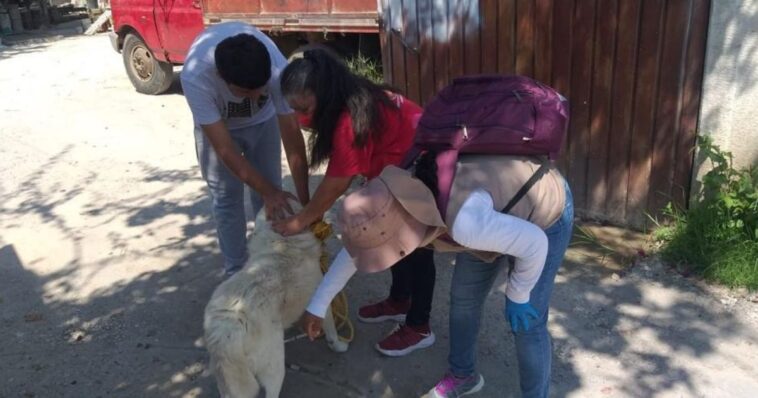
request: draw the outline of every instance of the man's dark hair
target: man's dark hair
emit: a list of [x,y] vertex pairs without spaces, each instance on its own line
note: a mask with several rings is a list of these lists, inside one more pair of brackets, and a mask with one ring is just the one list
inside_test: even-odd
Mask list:
[[247,89],[256,89],[265,85],[271,77],[271,63],[270,56],[266,47],[259,39],[249,34],[242,33],[222,40],[215,49],[215,64],[220,76],[226,83],[231,84]]

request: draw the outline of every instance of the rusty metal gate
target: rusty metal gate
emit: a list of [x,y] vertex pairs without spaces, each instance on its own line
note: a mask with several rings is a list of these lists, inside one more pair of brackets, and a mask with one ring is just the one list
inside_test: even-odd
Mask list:
[[382,23],[380,31],[385,78],[412,99],[424,103],[455,76],[478,73],[516,73],[530,76],[550,84],[571,100],[571,122],[565,147],[559,165],[571,183],[577,209],[582,215],[619,224],[641,227],[646,219],[646,213],[656,214],[668,201],[685,206],[689,194],[703,71],[710,5],[709,0],[380,0]]

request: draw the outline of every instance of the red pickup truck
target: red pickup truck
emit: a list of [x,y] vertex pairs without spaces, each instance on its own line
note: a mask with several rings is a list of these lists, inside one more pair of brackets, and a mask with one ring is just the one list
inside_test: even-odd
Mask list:
[[173,79],[173,66],[182,64],[191,44],[196,36],[206,25],[232,20],[240,20],[250,23],[275,36],[291,33],[317,32],[366,33],[379,33],[378,0],[111,0],[113,27],[110,37],[115,50],[122,53],[126,72],[137,91],[146,94],[159,94],[167,90]]

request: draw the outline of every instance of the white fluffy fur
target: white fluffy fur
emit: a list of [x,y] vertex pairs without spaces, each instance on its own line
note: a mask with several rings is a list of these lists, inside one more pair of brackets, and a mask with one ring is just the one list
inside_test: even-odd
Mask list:
[[[248,244],[250,258],[244,268],[217,287],[206,307],[204,318],[205,340],[220,393],[223,398],[256,398],[262,387],[267,398],[279,396],[285,373],[284,350],[284,330],[298,321],[322,277],[319,264],[321,245],[317,238],[309,232],[285,238],[272,231],[262,212],[257,216],[255,231]],[[343,353],[349,346],[338,338],[330,311],[326,316],[323,326],[327,342],[332,350]]]

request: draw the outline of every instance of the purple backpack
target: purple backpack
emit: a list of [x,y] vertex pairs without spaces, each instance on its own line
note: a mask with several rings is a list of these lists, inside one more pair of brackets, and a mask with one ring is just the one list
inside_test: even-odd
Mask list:
[[[518,155],[541,155],[552,160],[558,156],[568,124],[568,105],[566,99],[553,89],[533,79],[522,76],[490,75],[459,77],[438,93],[425,108],[418,124],[414,144],[405,159],[404,166],[409,166],[422,153],[428,151],[436,152],[438,188],[437,204],[444,219],[459,153]],[[512,199],[503,211],[507,213],[511,208],[550,167],[547,159],[539,169]]]

